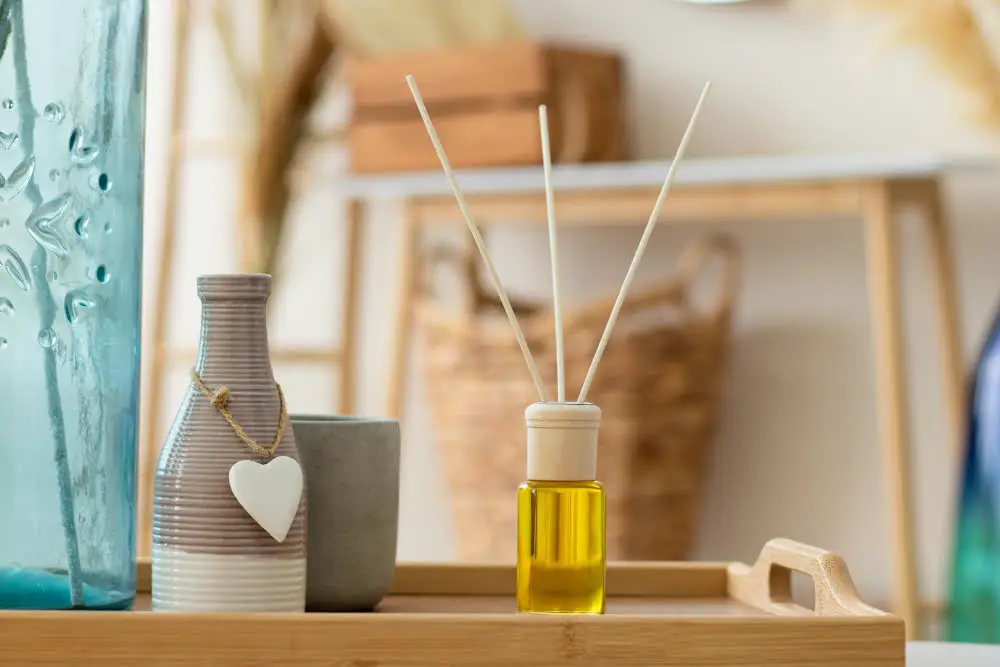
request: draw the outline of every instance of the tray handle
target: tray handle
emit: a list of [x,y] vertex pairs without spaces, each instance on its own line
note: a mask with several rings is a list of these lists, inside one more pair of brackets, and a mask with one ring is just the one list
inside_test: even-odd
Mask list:
[[[861,616],[888,615],[866,604],[861,600],[844,560],[837,554],[783,538],[777,538],[767,542],[753,567],[739,562],[731,564],[728,570],[730,596],[751,606],[776,615]],[[812,578],[814,586],[815,607],[812,611],[792,601],[791,575],[793,571],[804,573]]]

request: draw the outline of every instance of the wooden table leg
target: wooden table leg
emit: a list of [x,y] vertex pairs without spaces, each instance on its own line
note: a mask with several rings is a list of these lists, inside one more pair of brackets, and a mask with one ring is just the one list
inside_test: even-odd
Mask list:
[[340,374],[339,414],[355,414],[355,392],[356,362],[358,354],[356,341],[358,292],[362,267],[362,244],[365,209],[365,202],[359,199],[353,199],[348,202],[345,247],[345,272],[342,301],[340,352],[333,364]]
[[955,452],[959,451],[964,441],[966,363],[962,347],[962,333],[959,312],[954,251],[948,222],[942,199],[940,182],[933,180],[921,186],[920,201],[928,230],[930,261],[933,277],[939,334],[939,346],[942,366],[941,375],[945,402],[948,412],[949,436]]
[[176,245],[176,227],[180,194],[180,170],[177,140],[183,127],[189,86],[187,76],[188,48],[191,26],[190,1],[183,0],[175,4],[175,28],[173,51],[175,67],[172,84],[173,96],[171,107],[171,142],[166,179],[166,193],[160,240],[161,253],[156,284],[156,295],[152,304],[152,328],[148,384],[145,391],[141,422],[138,458],[136,547],[138,558],[151,556],[154,478],[160,446],[159,429],[163,386],[165,374],[168,311],[172,297],[172,283]]
[[899,244],[893,217],[894,207],[893,190],[889,183],[879,182],[866,189],[863,206],[866,241],[870,315],[874,345],[876,377],[876,401],[879,425],[879,436],[884,450],[886,473],[890,496],[893,549],[893,611],[905,620],[907,639],[918,637],[920,625],[914,549],[910,482],[909,437],[906,375],[901,327],[901,303],[898,266]]
[[401,419],[404,411],[406,380],[409,365],[411,336],[416,293],[416,271],[419,248],[419,223],[414,203],[408,200],[404,203],[402,236],[398,263],[399,271],[398,281],[396,327],[392,362],[389,379],[387,413],[390,418]]

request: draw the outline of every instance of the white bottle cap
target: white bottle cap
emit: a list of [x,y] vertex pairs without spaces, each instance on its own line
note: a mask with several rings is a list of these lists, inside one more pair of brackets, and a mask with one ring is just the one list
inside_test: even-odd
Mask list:
[[601,409],[592,403],[570,403],[544,402],[530,405],[524,410],[527,429],[527,479],[534,481],[591,481],[596,479],[598,433],[601,419]]

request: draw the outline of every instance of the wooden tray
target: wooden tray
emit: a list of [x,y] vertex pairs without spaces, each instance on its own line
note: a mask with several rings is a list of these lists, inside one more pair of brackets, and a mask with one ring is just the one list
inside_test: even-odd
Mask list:
[[[668,666],[895,667],[904,665],[904,621],[862,603],[843,561],[838,555],[778,538],[767,543],[755,565],[695,563],[619,563],[608,566],[608,613],[603,616],[520,615],[513,613],[514,572],[511,566],[400,564],[392,593],[374,614],[178,614],[146,612],[0,612],[0,663],[26,665],[81,665],[158,667],[166,665],[364,667],[439,667]],[[808,574],[815,584],[815,611],[791,602],[791,571]],[[140,568],[140,606],[148,609],[149,567]]]

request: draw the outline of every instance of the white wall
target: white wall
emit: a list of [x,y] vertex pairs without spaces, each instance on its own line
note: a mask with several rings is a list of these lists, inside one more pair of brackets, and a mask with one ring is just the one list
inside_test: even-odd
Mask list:
[[[856,220],[719,224],[740,239],[747,256],[745,288],[739,309],[730,387],[708,484],[697,557],[752,559],[765,539],[780,534],[838,550],[848,559],[862,592],[874,602],[888,599],[890,539],[882,456],[877,446],[862,235]],[[671,0],[513,0],[513,6],[532,35],[619,48],[627,57],[636,157],[670,156],[703,81],[710,77],[716,85],[688,155],[702,157],[784,153],[979,152],[997,146],[963,120],[960,95],[915,54],[899,51],[874,53],[871,25],[845,24],[822,14],[764,0],[726,8],[688,6]],[[911,402],[922,583],[928,596],[941,596],[950,545],[951,494],[957,460],[946,439],[923,234],[913,223],[904,225],[905,330],[912,374]],[[277,343],[311,344],[335,338],[340,266],[341,207],[334,197],[316,188],[303,198],[288,250],[272,336]],[[175,345],[194,347],[199,309],[192,284],[196,273],[234,268],[233,169],[217,158],[198,158],[187,169],[170,330]],[[1000,179],[987,173],[949,181],[949,206],[955,225],[967,357],[978,342],[1000,290],[995,251],[1000,247]],[[450,559],[452,539],[446,491],[434,450],[420,379],[414,367],[406,420],[400,556],[405,559]],[[383,408],[394,293],[397,210],[392,202],[377,207],[366,236],[359,381],[360,412],[377,413]],[[162,219],[171,45],[170,2],[153,2],[148,153],[146,309],[151,309]],[[562,255],[568,302],[611,291],[619,283],[640,232],[587,230],[564,234]],[[218,134],[231,125],[217,49],[208,28],[197,31],[191,121],[194,135]],[[538,230],[496,239],[496,260],[510,290],[544,297],[549,293],[544,231]],[[281,368],[277,369],[295,411],[329,410],[334,382],[327,371]],[[647,279],[663,274],[678,247],[699,233],[693,226],[658,229],[642,272]],[[186,381],[184,367],[173,370],[163,404],[162,435]],[[344,157],[333,153],[326,162],[335,170]],[[504,252],[515,242],[529,251]],[[332,114],[343,108],[342,100],[331,101]]]

